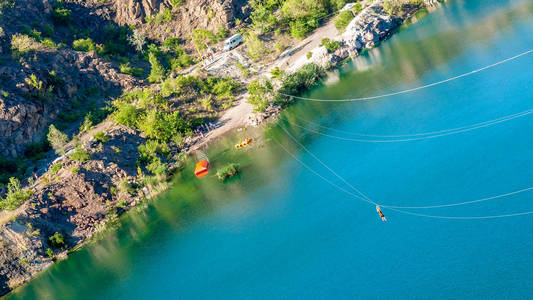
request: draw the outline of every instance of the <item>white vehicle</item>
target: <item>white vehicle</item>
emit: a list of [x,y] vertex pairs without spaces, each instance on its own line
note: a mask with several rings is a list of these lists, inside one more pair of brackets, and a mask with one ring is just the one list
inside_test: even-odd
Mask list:
[[352,9],[355,5],[357,3],[348,3],[340,10],[341,12]]
[[224,51],[228,51],[234,48],[239,45],[242,41],[242,35],[240,34],[235,34],[224,42]]

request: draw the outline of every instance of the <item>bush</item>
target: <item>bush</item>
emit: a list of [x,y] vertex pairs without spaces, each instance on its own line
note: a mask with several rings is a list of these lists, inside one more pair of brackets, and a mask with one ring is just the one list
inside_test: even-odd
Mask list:
[[56,232],[51,236],[49,238],[50,246],[55,249],[62,249],[66,247],[64,236],[58,232]]
[[257,80],[252,81],[247,88],[249,93],[249,97],[247,101],[254,106],[254,111],[264,111],[272,100],[273,98],[273,87],[270,81],[261,81]]
[[135,29],[132,34],[128,36],[128,42],[133,46],[134,46],[137,51],[142,51],[143,48],[146,43],[146,35],[140,30],[139,29]]
[[21,189],[19,180],[13,177],[11,177],[7,186],[7,193],[5,198],[0,198],[0,210],[10,210],[10,211],[14,210],[24,203],[32,194],[32,192],[27,190]]
[[109,137],[105,135],[105,133],[101,131],[98,132],[93,135],[93,136],[96,140],[101,142],[102,143],[108,142],[109,141]]
[[143,69],[141,68],[135,68],[130,66],[129,61],[128,63],[122,64],[120,64],[120,73],[131,75],[137,77],[141,77],[143,74]]
[[58,155],[59,154],[64,154],[63,149],[66,144],[67,144],[68,140],[68,139],[67,135],[58,130],[53,124],[49,126],[49,131],[47,135],[47,139],[49,143]]
[[84,39],[80,39],[73,41],[73,49],[77,51],[85,51],[83,52],[93,51],[97,49],[95,44],[92,40],[92,39],[88,37],[89,38]]
[[344,31],[348,25],[353,19],[354,17],[353,13],[349,10],[347,10],[340,13],[335,20],[335,27],[340,31]]
[[54,24],[59,25],[69,25],[72,19],[71,14],[72,14],[71,10],[67,9],[58,8],[54,9],[51,16],[54,23]]
[[328,53],[334,52],[336,50],[341,47],[341,45],[339,41],[333,41],[328,38],[323,38],[320,45],[323,46],[327,49]]
[[308,60],[311,59],[312,55],[312,52],[308,52],[306,55],[306,56]]
[[240,167],[239,164],[234,163],[230,163],[223,167],[218,170],[217,169],[216,175],[220,180],[224,180],[231,177],[235,175],[240,171]]
[[63,165],[62,163],[56,163],[58,164],[54,164],[51,168],[51,173],[54,174],[58,172],[58,171],[62,169]]
[[149,61],[151,65],[151,70],[149,75],[148,80],[151,83],[160,82],[164,80],[165,74],[165,70],[159,60],[154,53],[155,52],[150,52],[149,55]]
[[390,15],[396,16],[399,14],[400,14],[403,4],[403,0],[385,0],[383,4],[383,10]]
[[137,121],[141,114],[134,105],[127,103],[122,102],[118,102],[114,104],[117,109],[113,114],[113,118],[117,123],[131,127],[136,127]]
[[31,53],[39,49],[40,48],[40,44],[33,38],[27,35],[17,33],[12,36],[11,43],[11,49],[13,53],[15,56],[19,56]]
[[156,15],[152,17],[146,17],[145,20],[148,23],[154,23],[158,25],[165,23],[167,23],[171,21],[173,16],[172,17],[172,12],[169,8],[165,8]]
[[251,32],[246,35],[245,42],[248,48],[248,55],[252,60],[257,61],[259,60],[267,54],[267,49],[262,41],[257,34]]
[[81,145],[79,145],[75,148],[74,152],[71,153],[69,157],[74,160],[82,162],[88,161],[90,158],[90,156],[89,152],[84,149],[83,149]]
[[[308,89],[325,76],[325,70],[321,67],[314,64],[308,64],[303,67],[298,71],[285,77],[282,86],[279,90],[279,93],[290,95],[296,95]],[[286,96],[278,94],[277,101],[282,103],[286,100]]]
[[176,133],[185,133],[191,130],[191,126],[190,122],[183,120],[180,116],[178,111],[171,113],[166,113],[155,110],[157,109],[152,109],[142,118],[138,124],[138,127],[147,137],[156,139],[160,141],[168,142]]

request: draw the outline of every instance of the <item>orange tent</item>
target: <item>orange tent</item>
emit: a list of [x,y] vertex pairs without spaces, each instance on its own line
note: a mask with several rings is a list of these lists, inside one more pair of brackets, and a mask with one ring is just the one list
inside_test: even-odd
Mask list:
[[208,160],[205,159],[200,161],[196,164],[195,171],[195,173],[196,177],[200,178],[206,176],[208,173],[209,164]]

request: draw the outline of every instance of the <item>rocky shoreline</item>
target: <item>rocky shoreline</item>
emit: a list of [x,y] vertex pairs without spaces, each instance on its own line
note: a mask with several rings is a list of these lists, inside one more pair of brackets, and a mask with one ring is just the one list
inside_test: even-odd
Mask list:
[[[81,245],[103,229],[107,223],[146,199],[158,194],[165,189],[165,183],[158,189],[138,188],[141,176],[136,165],[136,157],[132,154],[145,140],[136,130],[104,121],[97,130],[107,129],[106,134],[109,139],[105,144],[93,139],[81,139],[82,147],[91,155],[91,159],[82,166],[81,162],[69,159],[63,159],[60,170],[50,170],[33,184],[32,189],[36,191],[25,204],[11,214],[0,213],[0,218],[4,224],[0,226],[0,295],[4,295],[14,288],[23,284],[59,259],[65,258],[70,250]],[[311,60],[303,57],[307,63],[313,63],[328,68],[332,68],[346,59],[357,55],[364,49],[373,47],[386,38],[411,15],[424,5],[411,6],[402,18],[391,16],[383,12],[383,0],[375,0],[351,21],[344,33],[334,38],[341,43],[341,47],[331,54],[323,47],[314,48]],[[248,116],[244,126],[256,126],[274,119],[282,109],[278,107],[270,107],[263,113],[259,113]],[[54,250],[52,256],[47,245],[49,237],[58,231],[65,234],[65,246]],[[205,143],[205,139],[197,139],[189,141],[188,149],[193,149],[197,145]],[[434,0],[426,0],[426,5],[433,5]],[[296,70],[287,69],[288,73]]]

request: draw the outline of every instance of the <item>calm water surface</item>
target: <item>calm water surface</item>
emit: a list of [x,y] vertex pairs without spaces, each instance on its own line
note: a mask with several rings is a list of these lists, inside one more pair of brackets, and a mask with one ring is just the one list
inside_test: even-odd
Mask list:
[[[186,172],[176,175],[174,188],[145,209],[123,217],[118,228],[99,241],[75,253],[11,295],[10,299],[210,299],[303,298],[446,299],[476,298],[523,299],[533,296],[533,215],[493,220],[449,220],[422,218],[383,209],[390,222],[380,222],[373,206],[358,200],[329,185],[296,162],[273,141],[278,140],[300,160],[336,184],[344,185],[310,156],[299,148],[276,126],[266,130],[267,145],[236,153],[231,147],[243,134],[232,136],[212,146],[208,153],[215,168],[229,161],[240,162],[244,169],[238,179],[220,184],[213,176],[200,181],[191,177],[193,162],[188,163]],[[533,185],[532,129],[533,117],[529,116],[470,132],[422,141],[403,143],[359,143],[336,140],[306,132],[296,126],[304,119],[343,131],[397,135],[453,128],[493,119],[533,108],[533,54],[472,76],[409,94],[367,102],[337,104],[319,103],[298,103],[285,112],[281,123],[321,160],[377,202],[398,205],[431,205],[471,200],[512,191]],[[450,1],[439,10],[407,26],[385,43],[332,74],[324,84],[305,96],[323,98],[346,98],[381,94],[434,82],[484,66],[533,48],[533,2],[516,0]],[[419,212],[447,216],[481,216],[533,211],[532,192],[477,204]],[[262,134],[258,129],[248,135]]]

